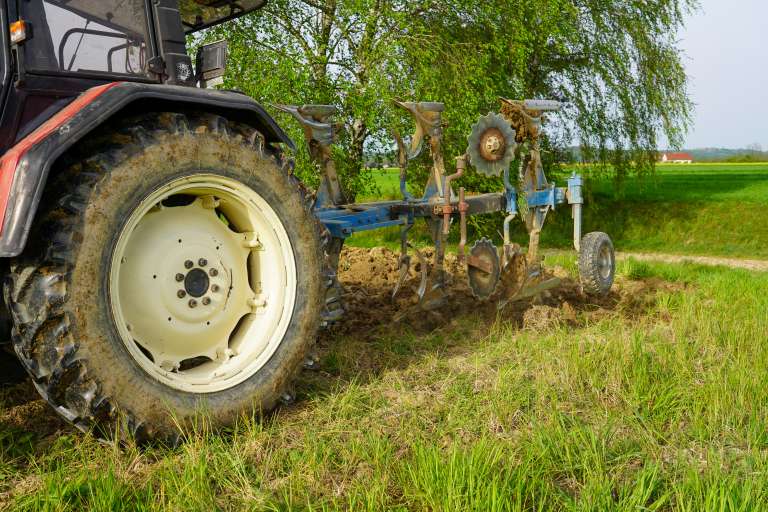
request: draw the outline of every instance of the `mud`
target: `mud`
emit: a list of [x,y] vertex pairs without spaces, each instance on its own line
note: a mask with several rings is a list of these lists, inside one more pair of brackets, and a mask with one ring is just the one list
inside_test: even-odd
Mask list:
[[[381,328],[389,330],[405,326],[414,333],[430,331],[445,325],[459,315],[479,316],[488,320],[499,320],[513,324],[520,328],[542,330],[561,324],[576,326],[592,318],[604,316],[618,310],[624,317],[635,318],[644,314],[652,307],[659,292],[676,290],[681,286],[656,280],[642,281],[619,280],[611,293],[604,297],[586,296],[579,285],[563,268],[548,268],[547,274],[561,279],[561,286],[531,299],[509,303],[502,309],[498,308],[498,296],[482,302],[473,297],[468,285],[465,269],[458,264],[454,255],[446,255],[446,266],[450,276],[445,305],[434,311],[425,311],[417,306],[415,290],[418,286],[420,266],[414,256],[409,279],[394,299],[391,294],[399,276],[398,253],[385,248],[366,249],[345,247],[341,256],[338,276],[345,291],[345,305],[347,312],[341,322],[330,331],[321,336],[321,341],[326,342],[339,335],[356,335],[364,338],[375,337]],[[425,258],[430,262],[433,255],[430,251],[424,251]]]

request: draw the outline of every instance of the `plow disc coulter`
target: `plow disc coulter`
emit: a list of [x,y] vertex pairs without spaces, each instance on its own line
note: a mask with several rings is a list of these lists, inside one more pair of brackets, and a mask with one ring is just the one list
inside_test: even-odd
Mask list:
[[[561,281],[544,273],[539,249],[541,232],[549,213],[565,205],[570,206],[573,223],[573,245],[579,257],[578,265],[582,287],[587,294],[606,294],[613,284],[615,260],[612,242],[606,233],[592,232],[582,237],[582,179],[577,173],[570,176],[564,188],[548,182],[542,165],[540,143],[544,114],[561,110],[560,102],[544,100],[517,101],[502,99],[500,112],[482,116],[473,127],[465,153],[456,157],[455,172],[447,172],[443,152],[443,103],[394,101],[397,106],[408,112],[415,122],[415,130],[409,142],[394,132],[397,143],[401,200],[367,203],[345,204],[331,153],[337,127],[332,120],[336,108],[324,105],[278,106],[290,114],[302,125],[313,160],[323,173],[313,212],[334,238],[342,242],[354,233],[395,226],[400,226],[399,279],[392,293],[394,299],[410,276],[414,254],[419,270],[418,285],[415,289],[418,307],[427,310],[439,308],[445,302],[448,279],[444,265],[448,238],[454,226],[458,225],[457,261],[466,268],[469,287],[478,300],[496,300],[500,309],[510,302],[532,297],[559,285]],[[505,211],[502,246],[498,247],[488,238],[478,239],[467,252],[467,220],[469,216]],[[498,193],[470,194],[462,186],[456,190],[453,183],[467,172],[468,166],[486,176],[502,177],[504,190]],[[408,190],[407,164],[424,153],[427,147],[432,165],[423,195],[415,198]],[[432,262],[409,242],[409,233],[417,219],[423,219],[428,225],[435,247]],[[510,230],[515,219],[523,222],[530,236],[527,250],[511,241]],[[520,163],[513,175],[512,163]]]

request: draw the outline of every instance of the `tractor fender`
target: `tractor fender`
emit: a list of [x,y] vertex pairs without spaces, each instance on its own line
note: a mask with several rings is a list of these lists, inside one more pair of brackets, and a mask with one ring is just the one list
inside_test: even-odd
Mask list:
[[294,149],[293,142],[262,107],[251,98],[238,92],[201,89],[179,86],[125,82],[113,82],[87,90],[61,110],[3,154],[0,163],[0,257],[14,257],[23,252],[52,164],[66,151],[99,126],[127,109],[140,109],[160,112],[183,108],[198,107],[203,110],[217,113],[258,128],[268,143],[282,143]]

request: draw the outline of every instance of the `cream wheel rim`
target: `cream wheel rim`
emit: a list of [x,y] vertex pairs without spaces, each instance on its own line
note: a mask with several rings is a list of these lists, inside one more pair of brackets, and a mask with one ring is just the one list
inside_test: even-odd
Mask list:
[[176,179],[153,192],[136,207],[122,230],[112,254],[109,287],[111,309],[119,334],[128,351],[141,368],[160,382],[179,390],[196,393],[210,393],[231,388],[251,377],[265,365],[278,348],[289,326],[296,298],[296,265],[288,234],[276,213],[263,197],[237,180],[218,175],[202,173]]

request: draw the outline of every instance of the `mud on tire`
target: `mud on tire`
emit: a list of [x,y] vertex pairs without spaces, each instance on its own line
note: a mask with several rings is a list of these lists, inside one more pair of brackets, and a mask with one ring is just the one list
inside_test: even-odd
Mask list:
[[[272,409],[284,395],[315,338],[319,324],[337,319],[340,307],[329,235],[311,213],[311,200],[299,182],[289,173],[275,149],[266,146],[259,131],[215,115],[191,112],[152,114],[113,122],[78,146],[54,169],[25,253],[13,262],[3,290],[13,318],[13,347],[42,396],[64,417],[82,430],[93,430],[102,437],[134,438],[139,442],[158,441],[174,443],[179,439],[178,423],[184,425],[203,410],[215,425],[229,425],[244,411]],[[278,215],[289,236],[297,269],[297,292],[288,327],[276,351],[259,371],[234,387],[203,394],[184,391],[160,383],[138,365],[118,334],[110,308],[109,274],[110,258],[123,222],[142,198],[171,179],[201,170],[238,180],[265,198]]]

